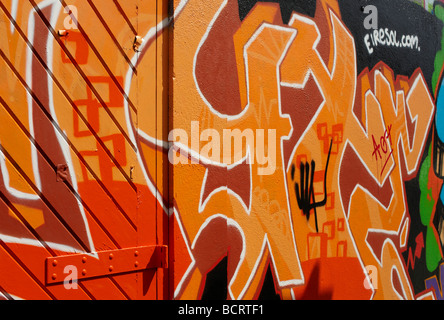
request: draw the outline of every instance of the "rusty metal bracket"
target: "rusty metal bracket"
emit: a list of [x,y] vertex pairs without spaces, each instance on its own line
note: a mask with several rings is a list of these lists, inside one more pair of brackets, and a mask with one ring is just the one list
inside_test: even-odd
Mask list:
[[64,164],[60,164],[58,165],[57,166],[56,174],[57,178],[57,182],[60,182],[67,181],[69,176],[69,169],[68,165]]
[[[70,280],[79,280],[104,277],[113,275],[141,271],[149,269],[168,268],[168,250],[167,246],[144,246],[140,247],[130,248],[98,252],[93,254],[76,254],[46,258],[46,284],[56,284],[64,282],[67,276],[70,276]],[[73,274],[74,269],[77,275]]]

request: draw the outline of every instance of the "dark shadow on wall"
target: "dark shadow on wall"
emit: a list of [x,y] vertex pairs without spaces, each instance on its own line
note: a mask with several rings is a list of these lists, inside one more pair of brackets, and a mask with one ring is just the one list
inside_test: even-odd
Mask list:
[[311,17],[314,17],[316,9],[316,0],[273,0],[269,1],[257,0],[238,0],[239,10],[239,16],[242,21],[245,18],[254,6],[259,2],[266,2],[279,3],[281,10],[282,18],[284,23],[288,25],[292,12],[296,12],[307,15]]
[[228,258],[226,257],[207,274],[206,278],[205,287],[201,299],[205,301],[223,300],[227,300],[227,296],[228,278],[227,274],[228,266]]
[[265,276],[261,291],[258,298],[259,301],[270,301],[281,300],[281,299],[280,295],[276,293],[274,280],[273,275],[271,269],[271,265],[269,265]]
[[[222,261],[208,273],[206,277],[205,287],[204,288],[201,299],[205,301],[209,301],[226,300],[228,296],[228,279],[227,275],[228,259],[226,256]],[[280,295],[276,292],[274,280],[272,272],[270,266],[269,266],[265,275],[260,293],[258,297],[258,300],[266,301],[281,300]]]

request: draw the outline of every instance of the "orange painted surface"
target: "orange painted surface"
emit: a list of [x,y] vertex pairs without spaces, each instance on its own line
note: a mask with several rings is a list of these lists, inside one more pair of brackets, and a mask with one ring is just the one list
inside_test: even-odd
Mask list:
[[[165,18],[167,8],[153,1],[145,4],[143,11],[137,9],[140,1],[21,1],[16,8],[17,1],[3,1],[0,7],[1,21],[1,70],[2,74],[1,99],[2,183],[1,198],[2,226],[0,243],[3,261],[0,272],[0,290],[3,297],[29,299],[164,299],[167,291],[163,291],[165,274],[161,271],[134,272],[79,281],[77,289],[66,289],[63,284],[47,285],[45,278],[45,258],[75,253],[89,253],[148,245],[160,245],[165,241],[164,237],[162,207],[157,205],[155,193],[144,177],[148,164],[156,163],[149,168],[160,171],[150,176],[150,183],[155,184],[163,179],[161,159],[157,160],[155,154],[140,155],[145,145],[137,136],[138,123],[144,122],[144,128],[161,132],[165,118],[153,116],[165,103],[162,96],[163,75],[154,72],[165,64],[162,42],[154,37],[145,40],[160,50],[147,57],[140,66],[136,66],[138,54],[133,47],[135,36],[159,29],[160,22]],[[68,171],[57,173],[58,165],[66,166]]]
[[[357,41],[341,15],[340,0],[317,0],[314,15],[293,12],[285,23],[279,2],[257,2],[241,20],[238,0],[174,0],[168,16],[168,1],[154,0],[5,0],[0,5],[0,246],[0,298],[10,299],[201,299],[214,292],[228,299],[259,299],[268,289],[282,299],[398,299],[437,298],[437,293],[429,288],[419,291],[413,285],[409,256],[412,222],[421,219],[409,206],[408,197],[420,197],[406,191],[406,182],[420,178],[430,148],[437,103],[421,67],[399,76],[385,60],[358,73]],[[151,245],[168,245],[168,267],[81,280],[76,288],[67,288],[63,283],[47,285],[44,262],[50,257],[132,248]],[[435,207],[443,181],[435,174],[430,164],[426,173]],[[227,131],[245,133],[240,149],[215,141],[227,137]],[[209,286],[220,265],[225,286],[216,288]],[[426,236],[440,244],[438,225]],[[417,258],[425,259],[426,249],[417,251]]]

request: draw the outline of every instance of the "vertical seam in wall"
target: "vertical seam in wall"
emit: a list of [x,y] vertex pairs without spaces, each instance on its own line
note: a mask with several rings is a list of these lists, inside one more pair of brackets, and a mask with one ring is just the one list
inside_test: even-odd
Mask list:
[[[159,138],[159,128],[158,124],[159,118],[159,98],[158,93],[159,85],[158,81],[159,81],[158,67],[159,59],[158,41],[159,9],[159,1],[163,0],[156,0],[156,36],[154,40],[155,48],[155,79],[155,97],[154,101],[155,109],[155,136],[157,141]],[[159,245],[159,234],[160,230],[159,221],[159,209],[157,204],[159,201],[159,197],[158,184],[159,174],[158,149],[156,144],[155,151],[155,177],[154,182],[156,186],[156,198],[155,213],[156,235],[156,244]],[[159,301],[159,288],[161,281],[159,276],[159,272],[156,272],[156,297]]]

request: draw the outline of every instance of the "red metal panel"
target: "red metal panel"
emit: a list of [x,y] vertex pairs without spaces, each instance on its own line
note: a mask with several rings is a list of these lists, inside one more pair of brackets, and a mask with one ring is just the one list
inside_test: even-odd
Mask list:
[[[98,252],[91,254],[77,254],[47,258],[46,263],[46,284],[54,284],[63,282],[68,275],[70,275],[70,279],[81,280],[104,277],[120,274],[159,268],[167,268],[167,253],[168,251],[166,246],[145,246],[138,247]],[[79,277],[72,275],[74,269]]]

